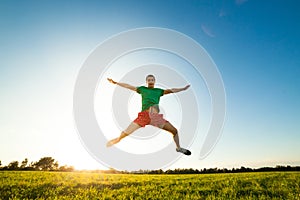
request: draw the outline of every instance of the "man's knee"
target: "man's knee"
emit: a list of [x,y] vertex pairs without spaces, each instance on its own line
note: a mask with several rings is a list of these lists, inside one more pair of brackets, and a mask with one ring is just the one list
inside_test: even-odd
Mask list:
[[124,131],[120,134],[124,136],[128,136],[129,134]]
[[172,136],[176,136],[178,134],[178,130],[175,128],[170,132],[174,135]]
[[119,138],[122,139],[128,136],[129,134],[123,131],[120,136]]

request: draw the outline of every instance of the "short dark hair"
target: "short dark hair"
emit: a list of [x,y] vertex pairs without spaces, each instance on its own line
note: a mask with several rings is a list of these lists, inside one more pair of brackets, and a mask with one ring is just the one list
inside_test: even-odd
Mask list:
[[146,82],[149,77],[153,77],[155,81],[155,76],[151,74],[150,74],[146,76]]

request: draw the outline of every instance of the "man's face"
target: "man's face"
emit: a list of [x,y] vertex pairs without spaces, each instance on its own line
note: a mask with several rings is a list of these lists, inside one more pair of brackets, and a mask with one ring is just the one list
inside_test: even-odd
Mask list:
[[148,86],[148,87],[153,88],[155,83],[155,78],[153,77],[148,77],[146,81]]

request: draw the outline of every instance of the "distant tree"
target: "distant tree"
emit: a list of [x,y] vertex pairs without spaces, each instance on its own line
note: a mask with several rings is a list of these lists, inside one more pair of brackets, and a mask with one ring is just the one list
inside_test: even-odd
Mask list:
[[218,169],[216,168],[211,168],[207,170],[206,169],[206,173],[217,173],[218,171]]
[[29,167],[34,168],[35,164],[35,162],[31,162],[29,165]]
[[221,174],[222,173],[226,173],[230,171],[226,168],[222,168],[224,169],[220,169]]
[[21,163],[20,169],[25,169],[28,163],[28,159],[26,157]]
[[15,170],[19,169],[18,164],[19,166],[19,162],[18,161],[14,161],[10,163],[9,164],[7,167],[8,170]]
[[114,169],[115,168],[110,167],[109,170],[106,171],[109,173],[115,174],[119,173],[118,170]]
[[75,170],[73,166],[69,166],[65,165],[64,166],[60,166],[58,169],[58,171],[70,172]]
[[59,165],[58,164],[58,163],[54,161],[56,160],[51,157],[45,157],[41,158],[38,162],[34,163],[34,165],[35,169],[40,170],[46,171],[57,170]]
[[242,165],[239,171],[241,172],[245,172],[246,170],[247,169],[243,166]]

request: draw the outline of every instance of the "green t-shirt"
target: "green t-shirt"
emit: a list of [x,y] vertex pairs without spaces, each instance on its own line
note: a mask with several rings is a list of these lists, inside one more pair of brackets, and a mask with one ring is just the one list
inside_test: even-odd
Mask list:
[[137,93],[141,94],[142,98],[142,111],[146,110],[150,107],[156,105],[158,105],[160,100],[160,97],[163,96],[164,92],[164,90],[159,88],[150,88],[143,86],[139,86],[141,87],[137,87]]

